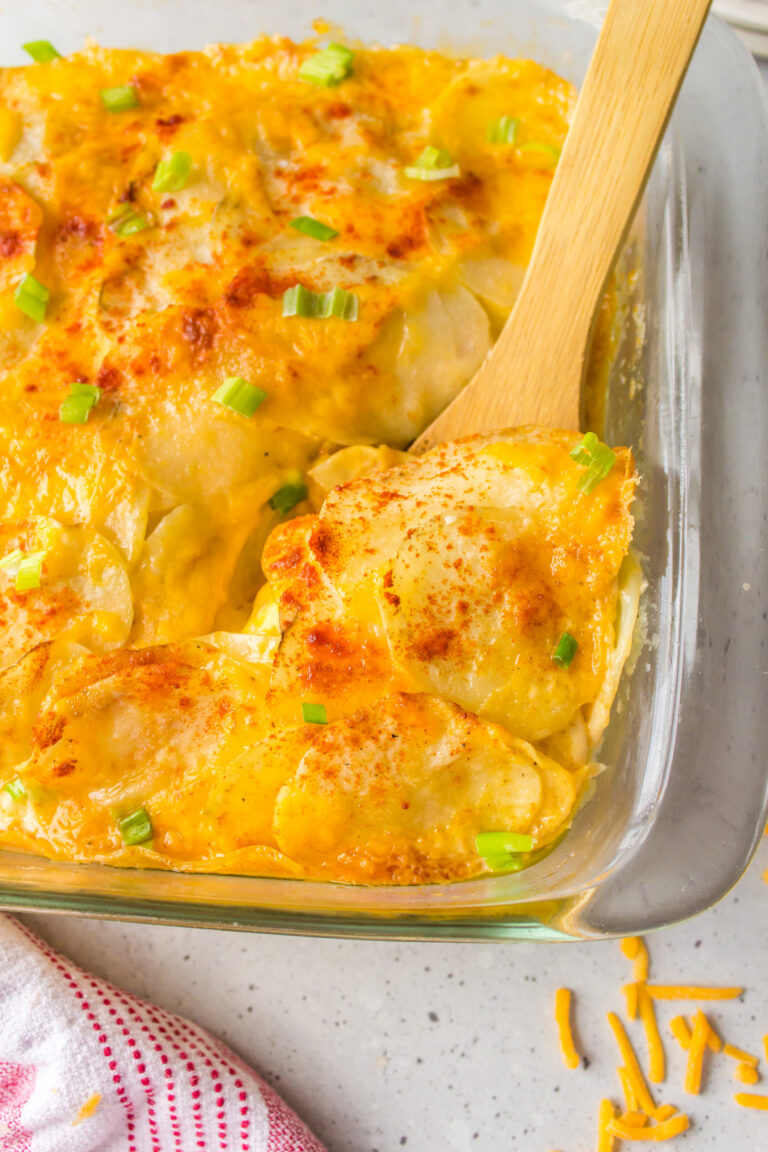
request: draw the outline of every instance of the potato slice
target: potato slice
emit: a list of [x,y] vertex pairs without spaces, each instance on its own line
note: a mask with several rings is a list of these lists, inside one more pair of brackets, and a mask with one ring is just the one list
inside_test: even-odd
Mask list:
[[323,502],[333,488],[354,479],[393,467],[408,460],[408,455],[384,445],[377,447],[361,445],[354,445],[339,450],[312,467],[308,472],[309,492],[315,510],[319,511]]
[[[323,703],[329,720],[354,710],[384,691],[392,673],[388,649],[380,624],[378,611],[372,602],[373,616],[348,612],[325,578],[322,571],[307,549],[307,531],[317,517],[308,516],[291,521],[273,534],[264,555],[264,565],[278,610],[282,634],[274,656],[267,700],[271,715],[279,722],[293,726],[302,723],[301,703]],[[262,596],[261,612],[267,609],[267,600]]]
[[50,413],[25,402],[24,407],[11,400],[0,403],[0,517],[19,520],[36,516],[43,506],[47,514],[66,524],[81,524],[99,532],[120,550],[129,565],[136,559],[145,538],[150,491],[147,483],[136,477],[97,421],[82,425],[69,425],[61,422]]
[[79,526],[67,527],[50,518],[35,517],[28,521],[7,521],[0,523],[0,555],[6,556],[18,549],[25,553],[40,551],[43,555],[39,587],[21,591],[15,590],[14,575],[7,571],[0,572],[0,610],[4,623],[4,642],[0,665],[7,666],[38,645],[54,638],[80,644],[97,653],[106,652],[124,643],[130,629],[133,612],[130,585],[124,561],[117,549],[98,533]]
[[407,445],[458,393],[480,366],[491,346],[489,320],[485,311],[469,291],[460,284],[450,289],[429,292],[421,305],[415,304],[388,318],[377,341],[366,356],[378,373],[394,377],[396,388],[387,392],[387,405],[378,404],[375,437],[397,446]]
[[578,548],[580,557],[600,579],[606,570],[615,576],[629,544],[632,523],[628,508],[635,482],[632,455],[626,448],[617,450],[617,463],[608,477],[587,497],[578,490],[583,470],[568,454],[580,441],[578,434],[528,427],[468,438],[441,446],[407,464],[342,485],[331,492],[309,537],[310,549],[334,586],[346,597],[395,555],[408,535],[438,515],[450,517],[472,508],[513,509],[522,520],[536,525],[548,547],[564,558],[568,548]]
[[43,790],[44,799],[36,812],[35,845],[50,854],[75,859],[112,858],[117,852],[126,864],[139,849],[124,847],[116,821],[140,805],[149,812],[153,828],[152,848],[178,859],[210,855],[218,824],[208,807],[208,796],[221,771],[264,737],[264,676],[258,668],[201,642],[85,658],[61,679],[38,719],[37,726],[48,735],[34,745],[30,759],[18,768],[22,778]]
[[407,883],[446,881],[480,872],[483,865],[475,850],[475,838],[481,830],[529,832],[539,847],[551,841],[568,820],[580,780],[521,741],[446,702],[424,695],[393,694],[338,724],[325,728],[303,757],[295,775],[280,791],[275,812],[275,828],[280,849],[312,873],[348,882]]
[[252,524],[264,511],[257,505],[248,509],[244,517],[217,523],[207,511],[189,505],[180,505],[165,516],[147,539],[133,582],[136,616],[130,644],[139,647],[182,640],[205,634],[212,629],[218,613],[227,600],[229,586],[241,549],[251,530]]
[[497,145],[488,139],[489,126],[502,117],[517,119],[518,128],[513,144],[534,141],[560,146],[568,126],[568,120],[575,95],[573,87],[534,61],[521,59],[513,60],[497,57],[489,60],[476,60],[449,84],[432,108],[433,126],[436,142],[449,151],[452,157],[465,168],[483,171],[497,168],[502,150],[511,153],[513,145]]
[[[484,509],[437,517],[407,537],[385,574],[379,600],[394,662],[412,676],[419,689],[439,695],[505,726],[518,737],[537,741],[567,726],[578,708],[596,698],[613,645],[614,579],[609,579],[596,596],[595,589],[586,589],[582,571],[565,581],[552,571],[552,551],[543,546],[541,534],[529,528],[523,510]],[[558,667],[551,658],[560,637],[566,631],[578,638],[579,649],[568,670]]]
[[40,747],[50,738],[50,731],[44,723],[34,731],[39,710],[48,693],[55,690],[53,686],[57,677],[74,662],[87,654],[87,650],[78,645],[62,642],[40,644],[14,664],[0,671],[0,778],[10,778],[16,765],[30,757],[33,740]]

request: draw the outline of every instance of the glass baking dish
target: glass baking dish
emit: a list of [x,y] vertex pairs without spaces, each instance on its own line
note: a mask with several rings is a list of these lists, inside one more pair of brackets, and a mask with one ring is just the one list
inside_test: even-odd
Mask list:
[[[745,870],[765,826],[768,803],[766,676],[768,669],[766,606],[768,551],[760,545],[767,514],[768,402],[766,317],[768,309],[768,124],[761,80],[749,56],[724,24],[708,20],[623,258],[626,268],[639,269],[622,345],[607,388],[604,437],[635,448],[642,477],[635,532],[648,583],[630,674],[625,674],[600,758],[609,766],[567,836],[548,857],[522,873],[440,886],[364,888],[293,880],[181,874],[53,863],[31,856],[0,852],[0,906],[241,929],[373,937],[467,939],[496,938],[583,939],[645,931],[693,915],[721,897]],[[580,84],[598,31],[587,2],[508,0],[446,0],[438,10],[406,0],[368,6],[346,0],[324,0],[321,14],[299,0],[274,6],[252,1],[156,0],[139,5],[105,5],[97,0],[32,0],[0,7],[0,64],[23,63],[22,42],[48,37],[64,52],[75,50],[89,34],[110,46],[135,46],[166,51],[278,32],[302,38],[315,14],[337,23],[352,37],[388,43],[408,42],[474,54],[529,55]]]

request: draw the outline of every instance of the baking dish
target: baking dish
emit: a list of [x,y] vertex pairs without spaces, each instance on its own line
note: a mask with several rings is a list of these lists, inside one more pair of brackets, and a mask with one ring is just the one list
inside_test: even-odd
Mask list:
[[[639,268],[621,348],[608,387],[603,434],[611,442],[633,444],[643,478],[636,537],[649,581],[631,674],[625,677],[600,757],[608,767],[568,835],[552,854],[525,872],[445,886],[362,888],[302,881],[162,873],[60,864],[11,853],[0,853],[0,905],[182,923],[290,932],[407,938],[585,938],[646,930],[695,913],[724,894],[745,869],[765,824],[768,782],[764,758],[768,720],[761,704],[767,625],[761,604],[766,564],[759,540],[768,502],[761,483],[768,431],[763,320],[768,297],[764,256],[768,216],[768,128],[759,80],[749,57],[723,24],[708,22],[625,254],[626,268]],[[479,54],[531,55],[579,84],[597,34],[585,4],[466,1],[415,20],[412,7],[398,1],[375,13],[346,2],[326,3],[322,14],[351,36],[391,43],[407,41]],[[278,14],[243,0],[213,10],[205,0],[185,4],[183,27],[174,0],[161,0],[129,12],[82,0],[62,20],[55,6],[40,2],[1,12],[3,64],[22,61],[8,45],[45,37],[70,52],[90,33],[105,43],[171,50],[198,47],[211,40],[245,40],[265,31],[305,36],[312,13],[304,3],[285,3]]]

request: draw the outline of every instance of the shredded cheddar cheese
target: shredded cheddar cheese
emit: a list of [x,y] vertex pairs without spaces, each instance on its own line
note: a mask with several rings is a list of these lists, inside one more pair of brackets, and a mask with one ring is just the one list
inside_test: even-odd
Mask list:
[[648,1048],[649,1062],[649,1079],[654,1083],[662,1083],[665,1078],[665,1056],[654,1008],[653,1000],[648,994],[645,981],[638,984],[638,1002],[640,1018],[644,1026]]
[[607,1013],[608,1021],[614,1033],[627,1073],[640,1108],[649,1115],[653,1115],[656,1107],[655,1103],[645,1080],[633,1047],[621,1022],[614,1012]]
[[615,1142],[611,1127],[614,1122],[614,1118],[615,1114],[613,1105],[609,1099],[604,1099],[601,1101],[598,1118],[598,1142],[596,1152],[614,1152]]
[[639,937],[628,937],[621,941],[622,952],[626,958],[634,961],[634,981],[647,981],[649,973],[649,956],[647,948],[643,939]]
[[637,1017],[638,1003],[638,983],[634,981],[623,986],[621,991],[625,994],[627,1016],[630,1021],[634,1021]]
[[751,1086],[755,1085],[760,1079],[759,1074],[756,1068],[753,1064],[746,1062],[738,1063],[734,1076],[737,1080],[746,1085]]
[[[623,1098],[623,1107],[604,1097],[599,1107],[597,1152],[620,1152],[620,1142],[663,1143],[674,1139],[691,1128],[691,1118],[671,1103],[656,1104],[649,1084],[663,1084],[666,1077],[666,1058],[659,1025],[656,1001],[692,1000],[709,1001],[734,999],[743,993],[743,988],[669,984],[647,984],[650,962],[648,950],[641,938],[629,937],[620,942],[622,954],[634,964],[633,980],[620,987],[625,999],[627,1020],[641,1022],[645,1035],[648,1059],[647,1077],[643,1070],[628,1029],[615,1011],[607,1012],[607,1020],[614,1034],[622,1058],[616,1071]],[[761,1080],[759,1057],[736,1045],[725,1042],[701,1008],[689,1018],[682,1014],[674,1015],[668,1023],[670,1033],[687,1056],[683,1088],[688,1095],[700,1095],[703,1087],[706,1053],[722,1054],[736,1061],[734,1077],[740,1084],[751,1087]],[[579,1056],[574,1052],[569,1061],[568,1054],[571,1043],[569,1013],[572,993],[565,988],[556,992],[555,1014],[560,1029],[563,1058],[569,1067],[575,1067]],[[768,1112],[768,1094],[737,1092],[733,1100],[742,1107]],[[761,1038],[768,1062],[768,1032]]]
[[637,1111],[630,1111],[624,1113],[617,1118],[619,1122],[629,1127],[636,1128],[641,1128],[647,1125],[648,1121],[648,1117],[644,1113]]
[[759,1110],[768,1111],[768,1095],[762,1095],[747,1093],[737,1093],[734,1097],[735,1102],[743,1107]]
[[708,1041],[708,1046],[712,1052],[718,1053],[723,1049],[723,1041],[710,1022],[709,1024]]
[[688,1117],[685,1113],[680,1113],[652,1127],[637,1128],[624,1124],[618,1119],[612,1120],[609,1125],[609,1131],[620,1140],[650,1142],[663,1142],[669,1140],[687,1130],[691,1124]]
[[72,1122],[73,1127],[77,1126],[94,1113],[100,1103],[102,1098],[100,1093],[93,1093],[80,1108],[75,1118]]
[[617,1073],[622,1089],[624,1095],[627,1112],[636,1112],[639,1108],[633,1082],[626,1068],[621,1066],[617,1068]]
[[746,1052],[743,1050],[727,1042],[723,1048],[723,1053],[743,1063],[753,1066],[758,1066],[759,1058]]
[[569,988],[561,988],[556,991],[555,1002],[555,1014],[563,1060],[567,1067],[571,1069],[577,1068],[580,1063],[580,1058],[574,1043],[570,1016],[571,1012],[572,994]]
[[696,1095],[700,1093],[703,1067],[703,1057],[708,1044],[709,1024],[703,1013],[699,1009],[693,1019],[693,1028],[688,1053],[688,1061],[684,1086],[686,1093]]
[[673,1036],[684,1050],[688,1050],[691,1040],[691,1030],[684,1016],[679,1015],[670,1020],[670,1030]]
[[742,995],[745,990],[741,987],[728,987],[722,988],[686,985],[649,985],[646,986],[649,994],[654,1000],[678,1000],[687,999],[700,1001],[705,1000],[725,1000],[734,999]]

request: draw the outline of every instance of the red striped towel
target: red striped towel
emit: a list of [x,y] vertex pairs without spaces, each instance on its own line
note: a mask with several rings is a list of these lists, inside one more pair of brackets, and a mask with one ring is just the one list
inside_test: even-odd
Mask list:
[[228,1049],[193,1023],[137,998],[81,970],[51,950],[16,920],[0,915],[0,1152],[324,1152],[322,1146],[271,1088]]

